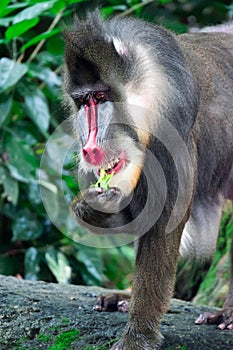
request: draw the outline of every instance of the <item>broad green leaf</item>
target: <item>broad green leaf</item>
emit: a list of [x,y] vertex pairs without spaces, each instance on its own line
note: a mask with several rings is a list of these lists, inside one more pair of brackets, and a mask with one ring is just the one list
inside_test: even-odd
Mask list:
[[117,5],[115,6],[107,6],[102,9],[101,8],[101,12],[104,17],[108,17],[114,13],[116,11],[122,11],[122,12],[126,10],[127,10],[127,6],[125,5]]
[[[0,257],[0,274],[8,276],[14,276],[19,272],[20,266],[19,262],[18,255],[13,256],[11,255],[8,256],[8,255],[1,254]],[[2,230],[3,235],[4,234],[4,230]]]
[[4,12],[4,11],[11,0],[1,0],[0,7],[0,17],[2,17],[2,16]]
[[56,1],[52,0],[51,1],[43,2],[38,3],[23,10],[16,15],[13,22],[14,24],[17,23],[27,20],[29,20],[33,19],[52,7]]
[[60,77],[50,69],[49,68],[34,64],[29,66],[29,70],[28,72],[29,76],[35,77],[38,78],[44,82],[45,82],[47,86],[51,89],[55,89],[61,86],[62,82]]
[[5,145],[6,152],[8,152],[9,160],[6,165],[10,172],[12,177],[17,180],[27,183],[28,182],[33,181],[37,178],[35,172],[37,165],[37,161],[31,149],[28,145],[24,143],[24,141],[14,136],[15,135],[8,134],[6,138]]
[[52,66],[61,65],[63,63],[61,55],[56,55],[49,53],[51,52],[44,51],[42,51],[38,53],[37,57],[37,61],[41,63],[39,64],[42,66]]
[[66,1],[65,2],[67,7],[68,3],[70,5],[76,3],[86,2],[89,0],[68,0]]
[[54,249],[49,249],[45,254],[45,258],[47,262],[49,268],[59,283],[70,283],[71,275],[71,268],[68,260],[64,254]]
[[16,23],[12,25],[6,30],[5,35],[6,39],[10,40],[16,37],[18,37],[22,34],[26,32],[33,27],[37,25],[39,21],[39,17],[35,17],[35,18],[30,19],[22,21],[23,22]]
[[43,231],[43,226],[41,222],[33,213],[26,209],[20,212],[18,212],[19,216],[14,220],[13,227],[13,236],[12,241],[28,241],[36,239],[42,235]]
[[24,97],[25,101],[25,108],[28,115],[38,127],[42,134],[46,136],[46,130],[47,132],[49,126],[50,116],[47,99],[46,98],[42,91],[37,87],[33,86],[28,87],[27,88],[25,84],[21,85],[18,89],[19,94],[20,94]]
[[173,1],[171,0],[159,0],[159,2],[163,5],[167,4],[168,3]]
[[31,247],[29,248],[28,248],[25,254],[24,262],[25,270],[25,279],[28,280],[38,280],[38,275],[40,271],[40,266],[39,264],[41,259],[41,255],[35,247]]
[[28,69],[26,65],[17,63],[12,60],[9,59],[4,57],[0,59],[0,77],[1,75],[0,84],[0,93],[9,89],[13,87],[26,73]]
[[8,201],[14,203],[12,204],[16,205],[18,200],[19,190],[18,182],[11,177],[8,170],[5,168],[1,166],[0,167],[0,184],[2,184],[4,190],[2,194],[2,197],[7,199]]
[[11,201],[13,205],[17,205],[19,194],[19,188],[18,181],[15,180],[9,176],[10,177],[5,178],[3,182],[4,189],[4,193],[3,195],[10,203]]
[[8,40],[4,39],[0,39],[0,45],[4,45],[8,44]]
[[20,48],[20,52],[22,52],[31,46],[36,44],[42,40],[49,38],[59,33],[61,31],[58,29],[52,29],[54,30],[44,32],[44,33],[38,35],[32,39],[30,40]]
[[[40,191],[43,199],[43,203],[46,211],[47,211],[49,218],[50,216],[49,210],[52,211],[52,215],[57,219],[61,217],[59,211],[60,198],[59,197],[58,190],[55,184],[52,183],[47,181],[43,180],[40,178],[40,187],[41,185]],[[46,198],[46,202],[45,203],[44,198]],[[44,171],[45,176],[47,176],[47,175]],[[40,171],[40,175],[41,177],[41,169]]]
[[72,4],[84,2],[90,1],[88,0],[57,0],[52,9],[51,8],[51,13],[57,14],[59,11],[67,7]]
[[42,203],[42,199],[41,198],[39,184],[37,183],[30,183],[29,186],[28,191],[29,189],[28,197],[31,204],[37,205]]
[[[15,123],[13,123],[9,124],[11,128],[12,134],[14,134],[20,139],[24,141],[24,143],[30,146],[34,147],[37,143],[41,136],[39,132],[35,133],[35,129],[36,127],[29,122],[27,118],[23,118],[25,119],[19,120]],[[12,113],[14,113],[14,107],[12,110]],[[17,115],[17,111],[16,109],[16,113]],[[34,152],[36,154],[35,149]]]
[[9,26],[12,21],[14,17],[7,17],[5,18],[0,18],[0,26],[7,27]]
[[1,95],[0,98],[0,126],[2,126],[9,114],[11,110],[12,106],[12,104],[13,100],[11,95]]
[[77,257],[78,261],[83,263],[85,266],[90,275],[91,276],[97,281],[95,282],[102,283],[103,266],[101,257],[96,253],[95,253],[94,249],[83,247],[78,253]]
[[64,42],[61,38],[60,36],[54,36],[50,38],[49,38],[46,46],[48,51],[54,55],[63,55],[64,51]]
[[25,2],[19,3],[18,2],[12,5],[7,6],[2,12],[1,15],[1,17],[4,17],[12,12],[21,8],[24,8],[28,6],[28,2],[27,1],[23,1]]

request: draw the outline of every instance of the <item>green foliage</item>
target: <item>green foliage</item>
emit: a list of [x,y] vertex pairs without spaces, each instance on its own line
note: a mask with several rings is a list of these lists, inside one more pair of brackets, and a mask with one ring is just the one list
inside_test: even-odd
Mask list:
[[79,339],[80,335],[80,334],[79,330],[72,330],[70,331],[64,332],[60,334],[55,337],[54,344],[47,349],[50,350],[65,350],[69,348],[70,346],[74,341]]
[[[90,267],[92,259],[83,262],[87,257],[81,254],[77,257],[80,247],[69,239],[65,239],[63,235],[51,222],[44,209],[40,193],[38,173],[40,169],[40,164],[46,142],[58,123],[54,116],[54,110],[62,109],[58,105],[61,94],[61,66],[63,58],[63,46],[60,21],[72,16],[78,7],[83,1],[64,0],[41,1],[28,0],[19,2],[11,1],[1,1],[0,10],[0,72],[1,76],[0,83],[0,190],[1,194],[0,207],[1,218],[0,223],[0,274],[20,274],[25,278],[34,280],[41,279],[66,283],[71,281],[72,264],[75,266],[74,281],[81,284],[85,279],[90,282],[91,278],[86,276],[93,275],[92,280],[101,285],[102,280],[102,271]],[[62,184],[50,182],[49,174],[53,172],[53,179],[62,177],[52,168],[57,154],[51,154],[51,161],[46,167],[44,177],[49,179],[42,182],[47,189],[57,194],[59,188],[67,186],[77,191],[74,178],[64,169]],[[55,201],[51,204],[56,208],[58,198],[54,195]],[[58,47],[54,50],[54,44]]]
[[100,187],[107,190],[109,189],[109,184],[111,180],[113,175],[114,175],[114,172],[110,173],[112,174],[107,174],[104,169],[101,169],[100,172],[100,176],[97,182],[96,183],[91,185],[91,187],[98,187],[96,188]]
[[50,193],[50,206],[57,215],[60,230],[53,224],[45,211],[40,192],[38,175],[40,170],[40,165],[46,142],[60,122],[64,120],[64,112],[60,106],[61,88],[61,68],[63,60],[63,44],[61,32],[64,23],[69,23],[75,13],[82,14],[85,10],[101,5],[105,17],[114,14],[133,14],[159,24],[165,24],[174,31],[185,32],[190,24],[209,24],[223,21],[233,10],[228,1],[190,0],[184,1],[160,0],[156,1],[124,0],[89,1],[85,0],[54,0],[50,1],[30,0],[1,0],[0,9],[0,178],[0,274],[19,275],[32,280],[44,279],[48,281],[115,286],[126,288],[130,285],[129,276],[133,268],[133,247],[114,248],[110,250],[103,250],[82,246],[76,243],[69,234],[72,224],[69,219],[62,221],[63,215],[59,212],[60,192],[65,193],[68,199],[77,193],[79,189],[74,178],[69,171],[74,168],[75,159],[66,159],[61,175],[54,166],[62,149],[59,145],[47,154],[46,163],[43,173],[42,190]]
[[[42,346],[47,349],[50,350],[63,350],[70,349],[72,348],[72,344],[74,341],[78,341],[80,338],[80,331],[77,329],[72,329],[67,331],[63,331],[60,327],[50,327],[46,333],[42,333],[38,335],[36,339],[41,343],[39,347],[38,348]],[[17,347],[13,348],[13,350],[25,350],[30,348],[30,345],[26,344],[29,339],[30,338],[22,338],[18,340],[18,342]]]
[[198,291],[196,296],[195,301],[199,303],[208,305],[222,307],[227,295],[229,286],[231,264],[229,258],[233,231],[232,208],[229,208],[227,212],[224,213],[221,222],[220,229],[220,233],[217,245],[217,250],[210,267],[203,282],[201,284]]

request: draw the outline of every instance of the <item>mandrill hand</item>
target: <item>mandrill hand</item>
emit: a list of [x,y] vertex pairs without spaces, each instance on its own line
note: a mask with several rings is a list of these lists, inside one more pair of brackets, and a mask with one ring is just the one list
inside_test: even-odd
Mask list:
[[123,210],[125,205],[124,203],[125,199],[121,192],[118,188],[113,187],[109,189],[97,188],[90,188],[81,192],[79,196],[75,198],[71,206],[77,220],[80,224],[87,227],[92,231],[96,233],[103,233],[100,228],[111,228],[118,233],[117,229],[126,223],[124,219],[124,214]]
[[121,196],[121,192],[120,190],[116,188],[104,189],[99,187],[97,188],[93,187],[86,190],[82,191],[78,198],[73,201],[72,208],[73,210],[76,214],[76,210],[79,214],[80,209],[86,207],[87,204],[89,207],[99,211],[107,213],[117,211],[119,210],[119,203]]
[[112,293],[104,296],[100,295],[97,299],[93,308],[94,310],[99,311],[112,312],[116,311],[123,312],[128,312],[129,310],[130,295],[129,294],[121,293]]

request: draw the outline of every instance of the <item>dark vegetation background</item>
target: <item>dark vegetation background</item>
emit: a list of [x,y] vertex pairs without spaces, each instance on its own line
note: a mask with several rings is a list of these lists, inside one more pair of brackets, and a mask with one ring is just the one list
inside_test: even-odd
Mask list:
[[[52,223],[46,213],[41,199],[38,180],[41,158],[47,141],[54,130],[64,119],[66,114],[61,105],[61,67],[63,60],[63,44],[61,32],[64,24],[71,23],[74,14],[82,15],[87,10],[99,6],[105,16],[116,14],[126,15],[131,14],[155,23],[164,25],[174,31],[180,33],[186,32],[189,28],[221,23],[233,17],[233,2],[225,0],[149,0],[145,1],[133,0],[116,0],[90,1],[86,0],[17,1],[1,0],[0,5],[0,274],[17,276],[27,279],[111,287],[126,288],[131,284],[134,261],[133,245],[109,249],[93,248],[78,244],[69,235],[69,225],[63,227],[62,233]],[[200,302],[220,305],[227,291],[227,281],[229,277],[229,264],[228,253],[233,230],[232,215],[232,206],[228,206],[222,218],[221,229],[217,252],[212,262],[204,263],[198,268],[194,262],[180,262],[175,296],[186,299],[194,298]],[[72,194],[77,193],[78,189],[73,176],[69,173],[70,165],[65,163],[61,181],[48,182],[44,185],[52,189],[62,187]],[[47,167],[47,172],[54,172],[53,163],[56,159],[55,153]],[[60,174],[54,174],[54,178],[61,178]],[[53,206],[57,205],[55,195]]]

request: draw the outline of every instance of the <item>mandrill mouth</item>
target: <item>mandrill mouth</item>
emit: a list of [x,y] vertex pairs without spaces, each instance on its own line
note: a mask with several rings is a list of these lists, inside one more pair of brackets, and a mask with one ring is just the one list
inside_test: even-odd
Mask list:
[[[110,175],[110,174],[114,173],[115,174],[119,172],[125,164],[126,162],[124,157],[123,156],[119,158],[116,158],[110,161],[106,164],[102,166],[102,169],[104,169],[106,174]],[[100,168],[98,171],[98,175],[100,175]]]

